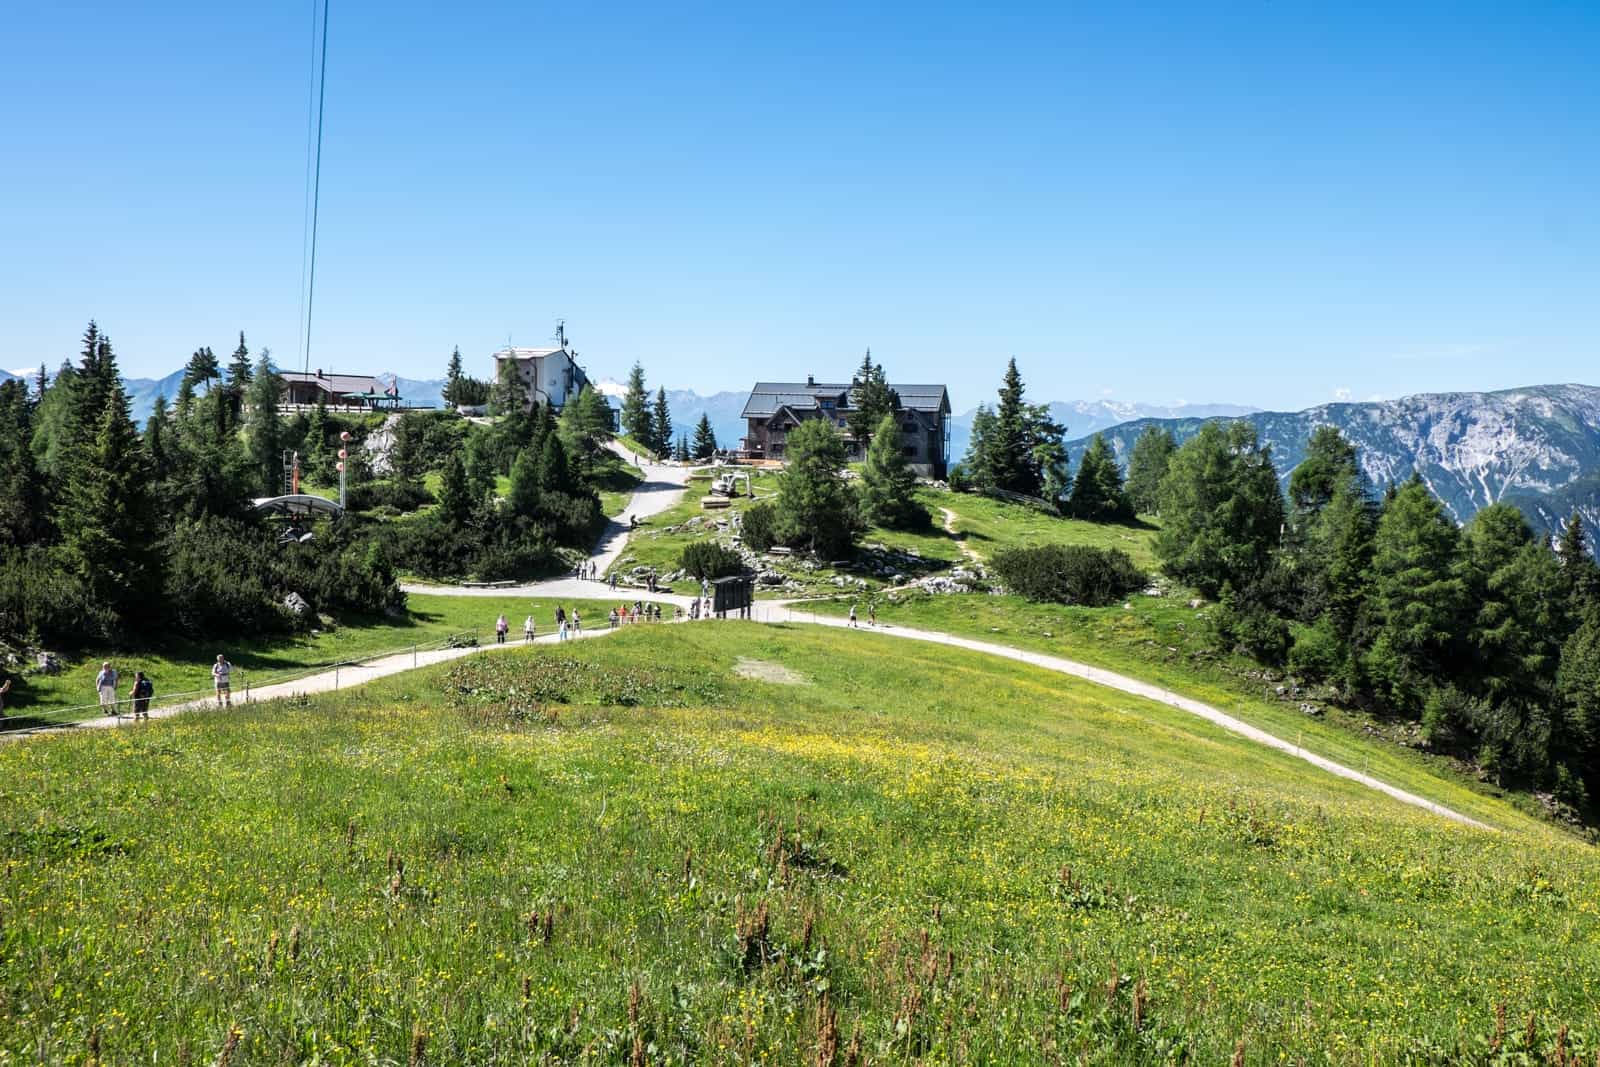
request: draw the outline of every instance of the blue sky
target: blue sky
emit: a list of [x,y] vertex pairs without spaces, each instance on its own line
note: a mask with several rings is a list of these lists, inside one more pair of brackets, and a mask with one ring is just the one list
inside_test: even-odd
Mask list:
[[[332,0],[313,365],[438,377],[453,344],[483,373],[497,344],[546,342],[559,315],[595,377],[621,377],[637,358],[652,382],[707,391],[747,387],[754,377],[846,376],[869,344],[895,379],[948,381],[959,409],[991,396],[1005,358],[1015,354],[1036,397],[1303,406],[1334,398],[1600,379],[1600,4],[1312,5],[1308,4],[947,6],[612,5]],[[239,329],[297,367],[311,4],[61,3],[8,11],[0,52],[6,165],[0,171],[0,368],[60,362],[93,315],[115,339],[126,374],[153,377],[179,367],[197,344],[229,352]]]

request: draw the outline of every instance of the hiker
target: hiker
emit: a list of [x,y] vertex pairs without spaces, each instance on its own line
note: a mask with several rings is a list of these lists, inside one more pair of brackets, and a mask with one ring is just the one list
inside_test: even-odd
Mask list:
[[535,635],[535,622],[531,614],[525,618],[524,633],[525,642],[533,642]]
[[876,627],[876,606],[875,601],[869,604],[868,618],[869,626]]
[[136,672],[136,677],[130,693],[135,721],[142,719],[148,720],[149,716],[148,712],[150,701],[153,696],[153,684],[141,669]]
[[504,644],[509,627],[508,626],[508,621],[503,613],[498,617],[495,625],[497,644]]
[[609,613],[609,627],[614,630],[619,626],[619,614],[614,606]]
[[569,640],[569,627],[567,619],[564,616],[558,619],[558,641],[563,642]]
[[116,687],[118,678],[118,674],[109,661],[105,661],[95,680],[100,710],[103,715],[117,715]]
[[848,625],[852,628],[857,628],[857,613],[855,604],[853,602],[849,608],[848,617]]
[[570,621],[572,633],[576,634],[581,633],[582,627],[581,618],[579,610],[576,607],[571,614]]
[[231,707],[231,675],[232,665],[220,652],[212,669],[212,673],[218,707]]
[[609,575],[609,587],[612,592],[616,591],[617,583],[617,574],[614,572]]
[[563,606],[559,605],[555,608],[554,618],[557,628],[563,631],[566,629],[567,616]]
[[3,683],[0,683],[0,719],[5,718],[4,709],[6,695],[9,694],[12,688],[12,679],[6,678]]

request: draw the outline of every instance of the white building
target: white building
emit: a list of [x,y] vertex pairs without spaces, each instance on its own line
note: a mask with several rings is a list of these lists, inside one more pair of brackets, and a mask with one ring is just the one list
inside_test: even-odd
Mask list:
[[506,346],[495,353],[497,376],[508,360],[515,365],[524,385],[530,411],[535,401],[548,405],[558,411],[571,399],[575,398],[583,387],[590,384],[586,375],[565,345],[555,347],[534,348]]

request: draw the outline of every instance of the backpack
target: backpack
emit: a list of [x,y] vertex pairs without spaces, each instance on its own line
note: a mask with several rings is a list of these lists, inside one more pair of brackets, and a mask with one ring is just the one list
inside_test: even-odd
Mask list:
[[153,684],[150,679],[146,678],[136,683],[135,696],[142,699],[150,699],[153,695]]

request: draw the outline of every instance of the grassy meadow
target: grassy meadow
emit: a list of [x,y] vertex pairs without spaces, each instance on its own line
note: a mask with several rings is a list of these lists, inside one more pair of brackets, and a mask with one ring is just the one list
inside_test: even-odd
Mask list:
[[[67,711],[96,703],[94,680],[102,662],[110,660],[119,672],[119,694],[126,695],[136,670],[144,670],[155,683],[158,700],[184,692],[206,693],[212,685],[210,670],[219,651],[235,666],[234,688],[241,692],[246,684],[259,687],[325,667],[439,643],[453,635],[473,633],[480,643],[492,642],[495,620],[503,611],[511,625],[513,639],[520,639],[525,616],[532,614],[539,634],[553,630],[556,599],[516,597],[474,597],[410,594],[404,616],[351,616],[332,629],[271,640],[252,639],[249,643],[192,641],[170,638],[145,648],[84,650],[62,657],[63,670],[55,676],[31,673],[17,680],[6,700],[6,719],[0,722],[0,732],[99,715],[95,708]],[[561,602],[569,611],[575,607],[596,626],[620,600],[600,599]]]
[[1475,831],[1396,803],[1168,708],[1005,661],[869,633],[720,623],[640,629],[574,645],[479,656],[318,699],[0,745],[0,1063],[999,1063],[1536,1063],[1571,1054],[1593,1063],[1600,1037],[1600,860],[1591,848],[1539,828]]

